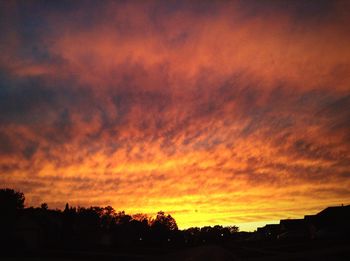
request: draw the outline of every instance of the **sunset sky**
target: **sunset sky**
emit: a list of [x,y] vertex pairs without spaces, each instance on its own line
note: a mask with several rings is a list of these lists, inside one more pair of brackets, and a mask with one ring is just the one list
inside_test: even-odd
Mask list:
[[38,206],[44,201],[52,208],[63,209],[66,202],[79,206],[108,205],[131,214],[142,212],[152,215],[160,210],[172,214],[180,228],[209,225],[238,225],[243,230],[253,230],[258,225],[315,213],[330,205],[350,204],[350,1],[295,0],[285,1],[262,0],[222,1],[23,1],[0,0],[0,188],[10,187],[25,193],[27,206]]

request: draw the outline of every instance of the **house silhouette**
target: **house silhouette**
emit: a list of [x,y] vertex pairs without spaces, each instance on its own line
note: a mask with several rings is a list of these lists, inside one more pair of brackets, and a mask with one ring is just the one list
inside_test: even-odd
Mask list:
[[350,205],[335,206],[328,207],[314,215],[305,215],[303,219],[281,219],[279,224],[268,224],[263,227],[257,229],[258,238],[266,240],[280,239],[281,240],[288,239],[292,240],[301,239],[333,238],[346,238],[350,233]]

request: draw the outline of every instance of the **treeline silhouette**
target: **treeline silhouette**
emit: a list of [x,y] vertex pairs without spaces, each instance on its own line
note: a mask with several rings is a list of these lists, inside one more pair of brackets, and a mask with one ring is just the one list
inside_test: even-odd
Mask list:
[[129,215],[123,211],[115,211],[111,206],[103,207],[92,206],[87,208],[69,206],[68,202],[63,211],[50,209],[45,202],[38,208],[30,207],[24,208],[25,197],[23,193],[10,189],[0,189],[0,206],[1,210],[0,221],[1,235],[0,246],[5,249],[40,249],[44,248],[57,249],[90,249],[117,249],[141,247],[167,248],[189,246],[210,243],[219,243],[229,239],[238,231],[238,227],[234,226],[226,227],[221,226],[194,228],[179,230],[176,221],[172,216],[161,211],[154,217],[143,214]]

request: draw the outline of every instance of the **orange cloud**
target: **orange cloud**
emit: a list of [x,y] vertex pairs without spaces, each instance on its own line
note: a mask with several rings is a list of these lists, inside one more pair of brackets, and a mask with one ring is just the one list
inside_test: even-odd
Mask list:
[[[272,9],[266,10],[254,0],[243,6],[240,2],[203,4],[181,3],[173,6],[155,1],[142,3],[103,3],[95,8],[73,4],[61,8],[29,3],[26,10],[15,4],[3,8],[19,15],[5,18],[15,33],[7,32],[0,44],[7,52],[0,61],[0,110],[0,179],[3,185],[25,191],[28,205],[37,205],[44,201],[53,207],[63,207],[65,203],[88,205],[93,204],[110,205],[131,213],[166,211],[173,214],[181,227],[214,224],[232,224],[271,221],[317,211],[328,205],[344,203],[350,200],[349,180],[349,110],[350,92],[348,13],[342,11],[348,7],[336,2],[315,9],[316,2],[304,7],[301,3],[292,4],[290,9],[283,8],[283,4],[267,3]],[[23,24],[17,16],[35,9],[41,15],[35,18],[28,14],[31,22]],[[308,9],[319,12],[309,16],[298,11]]]

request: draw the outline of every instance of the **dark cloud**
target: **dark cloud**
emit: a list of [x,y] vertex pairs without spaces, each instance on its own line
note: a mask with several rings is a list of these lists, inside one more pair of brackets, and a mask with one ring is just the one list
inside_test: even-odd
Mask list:
[[29,142],[26,146],[23,151],[23,156],[28,160],[30,160],[37,151],[39,146],[39,143],[37,142]]
[[9,136],[9,135],[2,131],[0,131],[0,154],[5,155],[7,154],[8,155],[12,154],[15,150],[15,146],[11,140]]
[[337,1],[327,0],[319,0],[301,1],[285,0],[279,1],[269,0],[265,1],[253,0],[249,0],[247,1],[238,1],[239,5],[244,12],[244,14],[249,16],[250,18],[256,16],[265,16],[279,14],[284,14],[293,17],[297,23],[302,23],[305,27],[305,23],[311,20],[318,22],[328,20],[330,15],[332,15],[337,4]]
[[51,89],[44,86],[39,79],[11,80],[2,79],[0,85],[1,83],[0,96],[0,105],[1,115],[0,121],[4,123],[7,122],[28,122],[35,121],[36,118],[41,116],[36,111],[38,107],[52,104],[55,98],[54,91]]
[[19,164],[15,163],[11,164],[1,164],[0,167],[0,173],[2,173],[2,175],[10,174],[15,171],[21,170],[21,166]]

